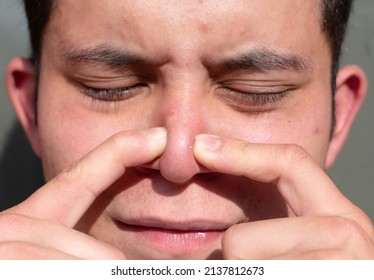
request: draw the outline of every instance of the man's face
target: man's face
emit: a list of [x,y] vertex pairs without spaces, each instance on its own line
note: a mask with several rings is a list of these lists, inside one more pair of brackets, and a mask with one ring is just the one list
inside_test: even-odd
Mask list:
[[274,186],[262,184],[241,177],[209,172],[195,160],[192,150],[195,135],[205,133],[237,138],[254,143],[294,143],[304,147],[322,168],[325,164],[331,126],[330,59],[328,46],[321,30],[321,14],[319,1],[272,0],[204,1],[140,1],[60,0],[46,31],[42,55],[38,105],[38,124],[41,152],[46,178],[50,179],[112,135],[119,131],[164,126],[168,132],[167,146],[162,156],[151,165],[129,168],[124,176],[104,192],[82,219],[77,228],[121,249],[131,258],[220,258],[220,240],[224,229],[235,223],[292,215]]

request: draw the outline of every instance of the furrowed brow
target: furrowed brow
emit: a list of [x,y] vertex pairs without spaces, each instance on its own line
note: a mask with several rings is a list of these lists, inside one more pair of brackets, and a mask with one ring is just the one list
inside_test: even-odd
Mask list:
[[300,72],[311,68],[311,66],[308,58],[297,55],[291,54],[287,54],[279,53],[266,49],[255,49],[237,56],[229,59],[223,63],[224,67],[232,70],[236,70],[251,69],[259,71],[284,70]]
[[90,48],[73,48],[63,52],[62,57],[65,60],[71,63],[84,63],[96,66],[103,66],[113,68],[120,68],[128,66],[137,66],[144,65],[145,61],[141,58],[135,54],[104,45],[101,45],[96,47]]

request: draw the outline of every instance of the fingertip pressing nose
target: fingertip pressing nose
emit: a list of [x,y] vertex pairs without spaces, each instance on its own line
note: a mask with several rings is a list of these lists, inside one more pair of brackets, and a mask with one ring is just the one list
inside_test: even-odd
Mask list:
[[201,167],[196,161],[194,155],[193,149],[194,141],[194,137],[187,137],[185,134],[181,133],[179,134],[168,134],[168,138],[165,150],[159,160],[159,168],[161,173],[163,177],[169,181],[174,183],[181,184],[186,182],[190,179],[197,174],[201,172]]

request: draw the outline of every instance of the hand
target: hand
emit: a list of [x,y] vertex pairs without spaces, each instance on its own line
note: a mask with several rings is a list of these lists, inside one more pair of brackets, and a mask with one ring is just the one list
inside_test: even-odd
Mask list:
[[238,140],[207,135],[196,136],[194,151],[196,159],[203,165],[213,171],[240,176],[244,176],[257,181],[275,184],[287,204],[296,216],[291,217],[245,223],[233,226],[228,229],[223,238],[222,247],[224,257],[228,259],[374,259],[374,230],[373,225],[368,217],[341,194],[335,185],[325,173],[311,158],[305,150],[298,146],[290,145],[251,144]]
[[73,229],[76,224],[98,196],[114,182],[123,175],[127,167],[141,165],[153,160],[163,153],[166,143],[166,130],[159,128],[143,131],[128,131],[120,133],[110,138],[73,165],[62,172],[22,203],[1,213],[0,214],[0,259],[122,259],[126,256],[116,249],[104,243]]

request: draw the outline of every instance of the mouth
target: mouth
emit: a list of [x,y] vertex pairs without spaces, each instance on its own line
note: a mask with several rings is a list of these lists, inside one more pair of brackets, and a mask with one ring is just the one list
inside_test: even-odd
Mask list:
[[173,252],[175,253],[180,252],[188,252],[208,250],[210,248],[220,246],[222,235],[229,226],[229,225],[221,223],[197,222],[169,223],[151,220],[138,222],[128,221],[124,222],[116,220],[116,224],[120,229],[133,235],[135,240],[144,244],[157,250]]

